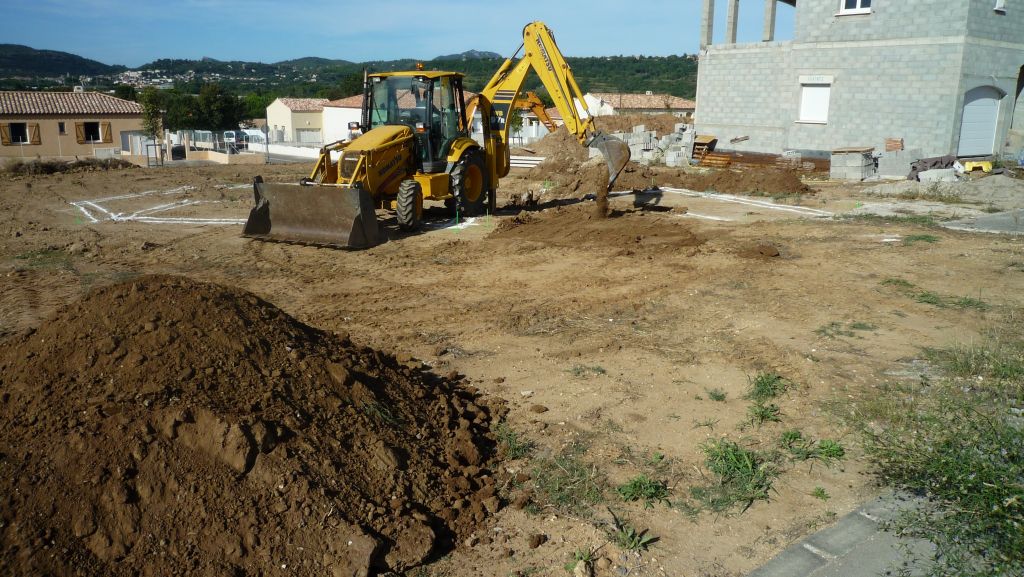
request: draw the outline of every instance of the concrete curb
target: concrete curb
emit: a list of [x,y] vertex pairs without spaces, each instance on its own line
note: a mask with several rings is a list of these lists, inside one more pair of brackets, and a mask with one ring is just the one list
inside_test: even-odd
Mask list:
[[903,511],[916,507],[921,501],[908,495],[889,493],[867,503],[839,520],[835,525],[817,532],[788,548],[760,568],[750,573],[748,577],[873,577],[890,574],[897,568],[909,575],[922,575],[935,549],[931,544],[923,540],[900,538],[882,528],[884,523],[894,519]]

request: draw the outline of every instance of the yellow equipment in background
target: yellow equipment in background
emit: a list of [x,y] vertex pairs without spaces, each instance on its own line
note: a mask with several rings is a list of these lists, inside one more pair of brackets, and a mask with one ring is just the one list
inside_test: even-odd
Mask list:
[[[581,92],[549,29],[539,21],[524,27],[522,59],[507,58],[483,90],[471,103],[465,100],[461,73],[418,70],[367,75],[361,121],[349,127],[364,132],[359,137],[323,146],[311,176],[296,185],[265,183],[257,176],[254,184],[256,205],[251,211],[242,234],[249,237],[357,248],[371,247],[383,241],[374,210],[378,208],[394,210],[399,227],[407,231],[420,228],[424,200],[442,201],[458,214],[470,216],[495,209],[495,192],[500,179],[509,172],[509,111],[518,97],[527,73],[534,70],[555,102],[568,130],[583,144],[600,149],[609,166],[609,188],[630,158],[629,149],[622,141],[596,131]],[[482,143],[471,138],[474,114],[478,112],[482,122]]]
[[527,110],[533,113],[542,124],[548,129],[549,133],[557,131],[557,126],[547,113],[544,104],[536,93],[532,92],[527,92],[515,100],[514,108],[521,110]]

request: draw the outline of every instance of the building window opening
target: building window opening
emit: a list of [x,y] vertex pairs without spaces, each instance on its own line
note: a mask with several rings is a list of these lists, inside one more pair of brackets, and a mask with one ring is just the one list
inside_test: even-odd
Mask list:
[[84,133],[86,142],[101,142],[102,140],[100,129],[100,122],[84,122]]
[[830,84],[802,84],[799,114],[799,122],[806,123],[823,124],[827,124],[828,120],[831,86]]
[[10,123],[9,126],[11,143],[18,144],[27,144],[29,143],[27,123]]
[[840,14],[866,14],[871,12],[872,0],[841,0]]
[[62,122],[58,122],[58,130],[60,135],[65,135],[66,133],[66,127],[65,122],[61,121]]

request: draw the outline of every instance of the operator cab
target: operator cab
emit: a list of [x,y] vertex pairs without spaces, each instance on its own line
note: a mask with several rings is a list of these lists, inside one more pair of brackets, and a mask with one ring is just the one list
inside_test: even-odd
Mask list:
[[364,102],[363,123],[364,132],[383,125],[405,125],[413,130],[417,163],[424,173],[437,173],[445,171],[448,151],[452,141],[463,136],[469,136],[465,119],[465,104],[461,74],[455,73],[417,71],[369,76]]

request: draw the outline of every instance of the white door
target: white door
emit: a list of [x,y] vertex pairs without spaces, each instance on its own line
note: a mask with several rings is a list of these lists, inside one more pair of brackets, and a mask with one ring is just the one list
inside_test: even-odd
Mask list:
[[982,156],[991,155],[994,151],[999,105],[1003,94],[996,88],[989,86],[983,86],[968,91],[965,96],[959,145],[958,156]]

